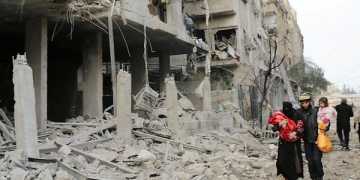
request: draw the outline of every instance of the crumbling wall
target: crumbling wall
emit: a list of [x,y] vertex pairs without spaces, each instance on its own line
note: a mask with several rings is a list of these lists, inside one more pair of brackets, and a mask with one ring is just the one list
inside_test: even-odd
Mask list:
[[159,15],[158,17],[159,12],[159,8],[155,6],[151,5],[152,4],[148,2],[150,1],[138,0],[124,0],[122,1],[124,9],[127,13],[131,13],[131,16],[136,16],[140,18],[143,18],[151,20],[153,19],[160,20]]

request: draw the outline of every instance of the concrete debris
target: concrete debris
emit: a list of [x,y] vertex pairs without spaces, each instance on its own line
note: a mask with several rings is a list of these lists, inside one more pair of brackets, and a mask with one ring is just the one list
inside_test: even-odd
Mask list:
[[61,147],[58,151],[59,154],[61,155],[65,155],[66,156],[70,154],[71,153],[71,149],[67,146],[65,145]]
[[[5,152],[4,158],[0,160],[0,180],[2,176],[8,179],[25,179],[29,178],[38,179],[72,180],[77,179],[193,179],[197,180],[210,179],[244,179],[248,178],[261,179],[270,175],[274,174],[277,148],[276,144],[263,144],[246,131],[228,128],[223,130],[205,132],[192,136],[188,136],[182,140],[173,140],[174,132],[167,127],[166,123],[158,118],[144,119],[135,114],[131,114],[132,128],[131,145],[124,143],[123,139],[116,138],[116,119],[110,114],[106,114],[106,120],[79,116],[62,123],[56,123],[48,122],[48,130],[39,134],[40,140],[40,158],[35,162],[29,162],[26,152],[21,150],[8,151],[12,146],[0,148]],[[193,112],[188,107],[185,116],[195,122],[200,122],[204,117],[213,115],[197,112]],[[222,112],[222,116],[233,118],[233,114]],[[56,163],[47,161],[45,159],[56,159]]]
[[156,160],[156,156],[150,152],[146,150],[143,149],[139,152],[138,157],[140,159],[145,160],[149,160],[150,162],[154,162]]

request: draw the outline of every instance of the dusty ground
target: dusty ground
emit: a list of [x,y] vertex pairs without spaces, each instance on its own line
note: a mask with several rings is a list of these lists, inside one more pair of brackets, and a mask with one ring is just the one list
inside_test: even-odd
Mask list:
[[[358,136],[356,130],[352,129],[350,133],[350,147],[351,151],[343,151],[340,145],[340,141],[336,133],[336,120],[331,120],[331,127],[328,133],[330,138],[333,143],[333,151],[329,153],[324,153],[322,163],[323,161],[325,175],[323,180],[351,180],[360,179],[360,172],[357,171],[360,164],[360,145]],[[310,178],[304,152],[303,155],[305,162],[304,161],[305,180],[311,179]]]
[[[340,180],[360,179],[360,172],[357,171],[360,163],[360,145],[358,135],[355,129],[352,128],[350,134],[350,147],[351,151],[343,151],[340,145],[340,141],[336,133],[336,123],[335,119],[332,123],[329,133],[328,133],[333,143],[334,147],[333,151],[329,153],[325,153],[323,157],[323,161],[325,174],[324,179],[329,180],[339,179]],[[305,179],[309,179],[308,172]],[[352,121],[350,125],[353,125]]]

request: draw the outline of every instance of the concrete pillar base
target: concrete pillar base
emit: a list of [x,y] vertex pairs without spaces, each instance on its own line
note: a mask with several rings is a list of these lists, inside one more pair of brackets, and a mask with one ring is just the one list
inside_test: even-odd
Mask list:
[[121,70],[120,71],[117,76],[117,100],[116,104],[117,116],[117,138],[123,140],[125,144],[132,146],[131,145],[131,129],[132,125],[131,118],[131,76],[128,72]]
[[28,67],[26,60],[26,57],[18,55],[16,60],[14,62],[13,73],[14,93],[15,105],[14,107],[15,111],[14,116],[15,120],[16,142],[17,149],[20,149],[26,152],[28,157],[38,158],[39,156],[38,140],[37,131],[36,121],[35,96],[35,91],[33,81],[33,72],[29,65]]
[[177,134],[178,130],[179,130],[178,113],[178,103],[177,96],[178,92],[176,87],[175,82],[173,77],[171,77],[165,79],[166,89],[166,98],[167,118],[167,123],[168,127],[172,130]]
[[205,76],[203,82],[204,83],[203,86],[203,111],[212,111],[212,107],[211,92],[211,87],[210,78],[209,76]]

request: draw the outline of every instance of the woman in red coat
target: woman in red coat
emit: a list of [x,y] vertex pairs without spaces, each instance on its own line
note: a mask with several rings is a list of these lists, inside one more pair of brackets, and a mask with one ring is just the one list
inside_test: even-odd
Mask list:
[[287,133],[289,137],[283,138],[279,137],[278,155],[276,164],[277,170],[277,175],[281,175],[287,180],[295,180],[299,178],[303,178],[303,161],[301,153],[302,153],[301,146],[301,141],[299,137],[304,131],[303,126],[303,122],[300,120],[296,122],[292,120],[295,112],[295,110],[292,103],[288,102],[283,102],[283,106],[282,113],[288,118],[279,122],[273,126],[273,132],[278,131],[285,127],[290,121],[294,122],[290,124],[296,124],[297,126],[293,132]]

